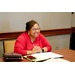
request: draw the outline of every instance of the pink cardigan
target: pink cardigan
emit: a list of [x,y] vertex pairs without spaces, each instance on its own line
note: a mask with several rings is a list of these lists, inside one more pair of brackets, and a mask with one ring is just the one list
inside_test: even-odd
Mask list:
[[22,33],[17,39],[15,43],[14,49],[14,53],[19,53],[23,55],[27,55],[27,50],[31,50],[30,51],[33,49],[34,45],[37,46],[39,46],[41,48],[45,47],[49,50],[47,51],[51,51],[52,47],[51,49],[51,46],[45,37],[40,33],[38,36],[38,38],[37,36],[34,43],[32,43],[28,34],[29,33]]

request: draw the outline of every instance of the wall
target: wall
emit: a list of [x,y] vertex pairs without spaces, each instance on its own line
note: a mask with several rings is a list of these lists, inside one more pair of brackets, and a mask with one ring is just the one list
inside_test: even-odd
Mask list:
[[66,34],[68,35],[60,35],[52,36],[48,36],[46,37],[50,44],[51,44],[52,48],[52,50],[55,50],[68,48],[69,50],[70,42],[70,34]]
[[70,28],[71,26],[71,13],[69,12],[0,12],[0,32],[4,32],[19,31],[24,31],[25,29],[25,23],[33,19],[34,20],[36,20],[39,24],[41,29],[51,29],[66,28]]
[[2,58],[3,50],[3,43],[4,42],[0,41],[0,58]]
[[75,27],[75,11],[74,14],[71,15],[72,21],[72,27]]
[[[41,29],[51,29],[66,28],[70,28],[71,26],[71,22],[72,18],[71,20],[72,15],[71,17],[71,12],[0,12],[0,32],[5,32],[20,31],[24,31],[25,29],[25,23],[30,20],[32,20],[32,19],[37,21],[40,25]],[[48,40],[52,47],[52,50],[60,49],[69,48],[70,40],[70,34],[66,35],[62,35],[50,36],[46,36],[47,40]],[[3,44],[1,40],[0,42],[0,58],[2,58],[3,48]]]

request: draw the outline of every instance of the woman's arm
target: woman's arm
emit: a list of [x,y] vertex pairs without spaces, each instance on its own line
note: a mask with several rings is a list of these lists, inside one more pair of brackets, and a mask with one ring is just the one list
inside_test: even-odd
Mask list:
[[49,50],[45,47],[41,48],[45,50],[43,51],[46,52]]
[[27,51],[25,50],[23,49],[25,49],[26,41],[26,40],[23,34],[21,34],[17,39],[15,43],[14,49],[14,53],[19,53],[23,55],[27,55]]
[[46,52],[49,50],[45,47],[42,48],[42,49],[38,46],[36,46],[37,53],[41,53],[43,48],[45,53]]
[[41,49],[44,49],[44,52],[48,52],[51,51],[52,48],[50,44],[45,37],[44,37],[41,33],[40,38],[42,41],[41,41],[43,45],[43,48]]

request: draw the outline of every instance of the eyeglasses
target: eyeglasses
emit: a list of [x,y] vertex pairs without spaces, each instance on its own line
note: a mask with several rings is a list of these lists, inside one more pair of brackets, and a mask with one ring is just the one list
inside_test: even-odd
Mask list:
[[40,30],[40,28],[32,28],[33,31],[38,30]]

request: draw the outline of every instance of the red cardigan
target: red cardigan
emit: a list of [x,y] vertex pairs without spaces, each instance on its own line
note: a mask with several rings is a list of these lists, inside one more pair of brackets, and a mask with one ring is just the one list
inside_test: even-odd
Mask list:
[[35,46],[33,45],[38,46],[41,48],[45,47],[49,50],[47,51],[51,51],[52,47],[51,49],[51,46],[45,37],[40,33],[38,36],[38,38],[37,36],[34,42],[35,43],[32,43],[28,34],[29,33],[22,33],[17,39],[15,43],[14,49],[14,53],[19,53],[23,55],[27,55],[27,51],[25,50],[30,50],[30,52],[33,48]]

